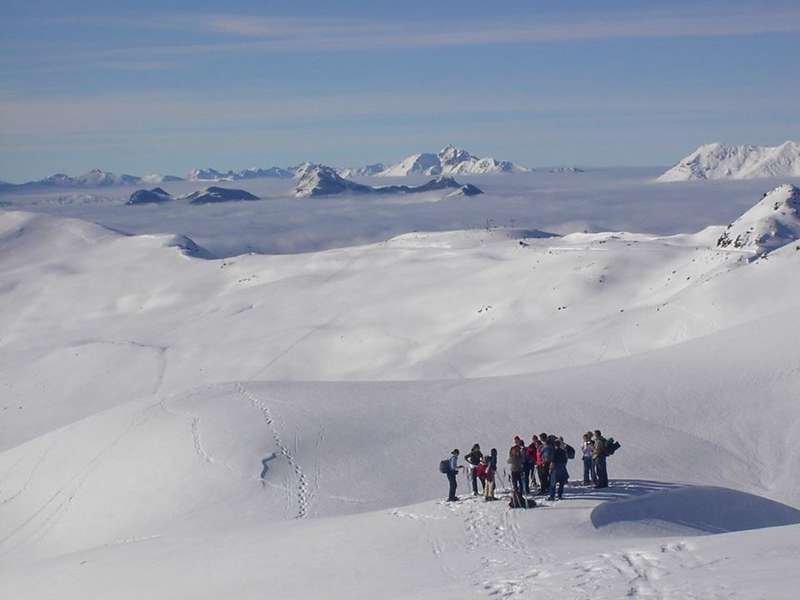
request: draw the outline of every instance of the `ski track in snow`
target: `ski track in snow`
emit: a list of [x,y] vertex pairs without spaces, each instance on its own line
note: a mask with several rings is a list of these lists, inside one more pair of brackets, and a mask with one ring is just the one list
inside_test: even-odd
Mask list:
[[271,431],[273,439],[281,455],[285,457],[293,471],[296,481],[295,498],[297,505],[297,511],[295,518],[302,519],[308,516],[311,495],[307,478],[302,468],[298,463],[290,449],[283,441],[274,421],[270,408],[260,399],[248,390],[241,383],[237,383],[235,388],[238,393],[260,411],[265,422]]
[[[14,500],[25,492],[29,487],[35,475],[39,468],[43,463],[55,444],[54,440],[42,453],[38,458],[23,484],[17,491],[10,495],[0,499],[0,505],[6,504]],[[20,464],[25,457],[24,455],[9,469],[9,474]]]
[[[31,544],[44,538],[47,534],[64,516],[68,511],[75,497],[83,485],[92,473],[120,441],[133,429],[146,420],[145,414],[156,404],[148,406],[136,413],[127,426],[112,440],[101,448],[86,464],[83,470],[69,479],[66,484],[61,487],[42,505],[26,519],[0,539],[0,548],[4,545],[33,525],[33,529],[20,536],[18,540],[4,551],[0,555],[6,555],[26,544]],[[60,497],[61,499],[51,511],[46,510]],[[45,517],[36,524],[37,519],[41,514]]]

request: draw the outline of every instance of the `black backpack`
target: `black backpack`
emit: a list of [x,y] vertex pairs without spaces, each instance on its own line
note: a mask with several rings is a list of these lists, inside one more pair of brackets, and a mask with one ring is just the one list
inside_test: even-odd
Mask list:
[[607,438],[607,445],[606,454],[610,456],[614,454],[622,445],[612,437]]
[[565,449],[566,451],[567,458],[571,460],[575,458],[575,449],[571,445],[567,444]]
[[536,505],[534,499],[529,499],[516,492],[512,492],[509,504],[509,508],[522,508],[526,509],[535,507]]
[[445,459],[441,461],[440,460],[439,468],[439,472],[443,474],[446,474],[450,472],[450,463],[449,459]]

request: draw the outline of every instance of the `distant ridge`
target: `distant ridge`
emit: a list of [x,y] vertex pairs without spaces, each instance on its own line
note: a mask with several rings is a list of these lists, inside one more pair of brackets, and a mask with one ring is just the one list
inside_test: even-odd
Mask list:
[[455,190],[447,196],[461,195],[470,196],[481,194],[482,190],[471,184],[462,185],[453,178],[448,176],[441,176],[421,185],[416,186],[398,185],[379,186],[375,187],[357,183],[344,178],[334,168],[323,165],[311,165],[306,167],[295,188],[294,195],[298,198],[329,196],[347,193],[358,194],[411,194],[450,189]]
[[788,141],[778,146],[731,145],[717,143],[707,144],[699,147],[657,178],[657,182],[671,182],[716,179],[749,179],[771,177],[800,176],[800,143]]
[[531,170],[508,161],[498,161],[491,157],[479,158],[462,149],[449,145],[441,149],[437,154],[425,153],[411,155],[375,174],[379,176],[438,175],[466,174],[477,175],[520,172],[527,172]]

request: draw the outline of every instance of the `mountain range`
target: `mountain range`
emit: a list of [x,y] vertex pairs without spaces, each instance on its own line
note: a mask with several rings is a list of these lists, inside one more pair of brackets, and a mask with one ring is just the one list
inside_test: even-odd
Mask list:
[[[62,187],[81,188],[154,184],[182,181],[234,181],[261,178],[301,178],[307,169],[316,163],[304,162],[290,167],[249,168],[236,171],[232,170],[222,171],[209,167],[192,169],[185,178],[172,175],[154,174],[140,176],[121,174],[95,169],[75,177],[60,173],[55,174],[42,179],[19,184],[0,182],[0,190],[29,189]],[[335,169],[340,176],[346,178],[357,176],[398,176],[421,175],[431,176],[461,174],[478,175],[504,173],[529,172],[528,168],[517,165],[509,161],[498,161],[492,158],[479,158],[462,149],[449,145],[436,154],[424,153],[411,155],[397,163],[387,166],[381,162],[358,167]]]
[[498,161],[491,157],[479,158],[462,149],[448,145],[435,154],[429,153],[413,154],[375,174],[379,176],[440,175],[465,174],[477,175],[518,172],[530,172],[528,168],[517,165],[509,161]]
[[682,159],[675,165],[657,178],[657,182],[671,182],[712,179],[748,179],[785,176],[794,177],[800,176],[800,142],[787,141],[777,146],[731,145],[716,143],[703,145]]
[[336,169],[323,165],[311,165],[305,168],[294,190],[294,197],[302,198],[337,195],[345,193],[360,194],[393,194],[402,193],[409,194],[448,189],[455,190],[447,196],[453,196],[457,195],[470,196],[481,194],[482,190],[471,184],[462,185],[450,176],[441,176],[424,184],[416,186],[399,185],[379,186],[371,186],[358,183],[342,177]]
[[144,189],[135,191],[130,197],[126,204],[130,206],[149,204],[157,204],[177,200],[184,200],[193,205],[219,203],[226,202],[259,200],[258,197],[244,190],[211,186],[202,190],[198,190],[182,196],[174,196],[159,187],[148,190]]

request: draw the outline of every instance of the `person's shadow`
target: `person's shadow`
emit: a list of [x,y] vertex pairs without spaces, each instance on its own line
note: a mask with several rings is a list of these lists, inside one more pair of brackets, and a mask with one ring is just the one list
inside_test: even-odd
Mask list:
[[264,481],[269,470],[269,464],[268,466],[269,461],[273,460],[278,457],[274,451],[272,454],[266,457],[262,461],[262,470],[260,474],[260,480]]

